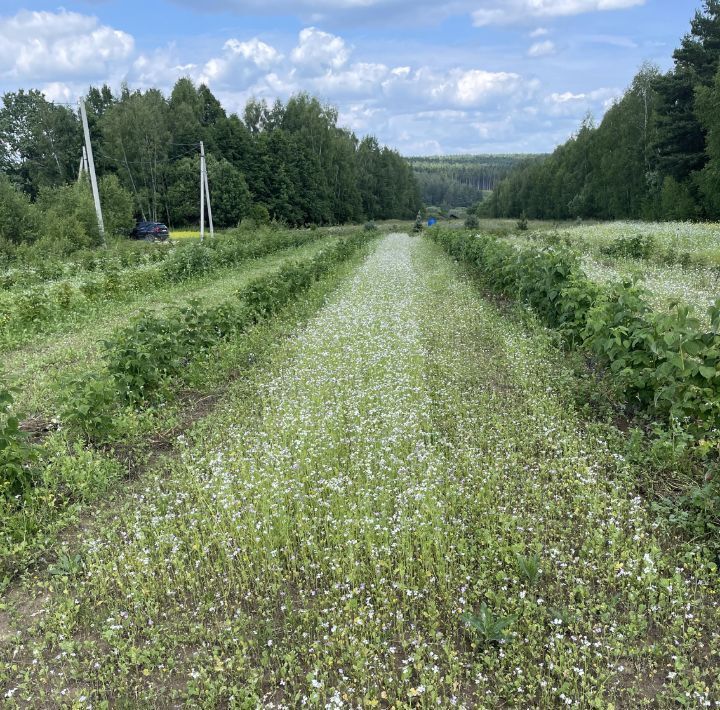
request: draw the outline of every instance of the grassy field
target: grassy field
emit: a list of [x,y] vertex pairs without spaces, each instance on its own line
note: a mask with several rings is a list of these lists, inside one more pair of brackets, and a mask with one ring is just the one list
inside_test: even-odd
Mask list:
[[[523,304],[494,294],[478,274],[426,237],[389,232],[367,239],[284,302],[193,356],[151,399],[115,410],[118,420],[110,440],[79,435],[63,425],[41,444],[40,463],[51,468],[5,529],[5,595],[0,610],[0,693],[8,707],[543,707],[720,707],[720,607],[717,548],[710,539],[680,530],[646,483],[651,475],[667,475],[657,449],[640,445],[626,419],[618,420],[602,373],[594,372]],[[197,298],[211,310],[239,294],[271,303],[284,284],[273,276],[314,263],[353,232],[342,232],[110,306],[102,318],[80,313],[61,334],[46,332],[7,356],[7,368],[20,389],[15,406],[50,421],[62,405],[65,376],[101,367],[103,349],[96,343],[132,320],[140,307],[158,313]],[[599,280],[621,275],[626,263],[588,245],[584,265]],[[545,244],[553,225],[542,225],[541,237],[498,237],[519,244]],[[509,235],[511,224],[492,224],[493,233]],[[645,257],[648,277],[663,264]],[[77,477],[57,486],[59,470]],[[85,493],[68,495],[75,484]]]
[[[720,225],[715,224],[618,222],[610,224],[572,225],[561,226],[548,223],[531,223],[526,232],[510,231],[506,237],[511,243],[522,244],[569,245],[580,253],[585,271],[594,280],[603,284],[628,280],[634,280],[648,290],[653,306],[663,310],[675,301],[688,303],[701,318],[720,295]],[[481,231],[487,232],[486,226],[502,234],[502,223],[492,219]]]
[[145,293],[140,293],[126,301],[111,301],[91,310],[73,314],[63,325],[61,333],[40,334],[26,339],[24,344],[5,355],[4,366],[5,375],[12,384],[19,388],[18,403],[26,411],[50,415],[57,406],[57,397],[61,390],[61,379],[86,371],[97,362],[102,344],[114,331],[142,312],[152,312],[185,305],[191,301],[197,300],[208,306],[216,304],[258,276],[273,271],[289,259],[312,255],[327,245],[327,239],[322,239],[304,246],[287,249],[208,277],[197,277],[189,283],[173,284]]

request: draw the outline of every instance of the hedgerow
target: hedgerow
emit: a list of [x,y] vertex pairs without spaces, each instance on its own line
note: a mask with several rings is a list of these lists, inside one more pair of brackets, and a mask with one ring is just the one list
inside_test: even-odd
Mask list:
[[[168,380],[180,374],[190,362],[224,340],[277,311],[309,287],[338,263],[348,258],[372,237],[360,233],[331,245],[313,257],[286,265],[276,272],[259,277],[235,294],[233,298],[211,307],[204,307],[196,301],[166,313],[141,313],[131,324],[117,332],[114,337],[104,343],[105,371],[88,381],[83,379],[70,397],[64,420],[88,436],[108,434],[108,410],[116,405],[138,405],[155,397]],[[110,388],[115,394],[112,403],[106,394]]]
[[[232,298],[211,307],[204,307],[198,300],[164,313],[142,313],[129,325],[117,331],[112,338],[103,344],[104,368],[64,381],[59,415],[64,427],[81,438],[99,443],[111,440],[115,432],[117,416],[124,407],[141,408],[157,401],[189,364],[225,340],[280,310],[314,283],[372,239],[373,235],[360,233],[333,243],[310,258],[290,263],[275,272],[259,277],[235,293]],[[21,496],[32,484],[32,464],[37,451],[28,441],[11,409],[13,400],[10,390],[0,384],[0,497]],[[295,234],[289,239],[302,240],[304,236]]]
[[[194,278],[203,277],[220,269],[233,267],[253,258],[258,258],[282,249],[298,246],[320,239],[323,233],[310,231],[264,231],[251,235],[238,231],[201,243],[190,244],[180,248],[164,250],[160,247],[156,252],[164,255],[158,263],[151,263],[134,255],[142,252],[128,252],[124,258],[100,259],[96,262],[94,257],[86,264],[94,269],[80,281],[76,278],[58,281],[47,285],[33,285],[23,290],[0,292],[0,323],[3,327],[4,338],[0,340],[14,342],[18,334],[37,330],[47,323],[67,312],[95,302],[123,298],[171,283],[178,283]],[[130,267],[137,258],[139,265],[135,268],[124,268],[124,262]]]
[[436,230],[431,237],[458,259],[469,262],[483,274],[485,280],[494,290],[528,303],[548,327],[558,329],[573,345],[593,353],[598,362],[606,367],[621,394],[632,404],[667,422],[678,422],[697,440],[717,439],[717,431],[720,426],[720,299],[709,310],[710,327],[706,329],[685,305],[677,303],[666,313],[651,309],[646,290],[631,281],[602,285],[593,282],[583,272],[578,255],[567,247],[515,247],[494,237]]

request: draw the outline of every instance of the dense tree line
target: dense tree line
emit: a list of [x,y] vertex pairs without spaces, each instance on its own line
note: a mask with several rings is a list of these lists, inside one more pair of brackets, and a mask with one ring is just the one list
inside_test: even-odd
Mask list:
[[673,55],[674,67],[664,74],[648,63],[643,66],[622,98],[611,107],[598,127],[587,118],[577,133],[545,160],[525,163],[499,185],[484,207],[489,215],[516,217],[523,213],[532,218],[630,218],[679,220],[720,218],[720,0],[706,0],[691,21],[691,29]]
[[[167,98],[157,89],[131,91],[125,86],[117,96],[106,86],[90,89],[86,101],[97,171],[106,189],[126,191],[136,217],[168,222],[172,226],[197,223],[199,216],[199,141],[205,142],[214,219],[220,227],[237,225],[243,218],[274,219],[293,225],[338,223],[371,219],[415,217],[421,203],[411,166],[396,152],[379,145],[374,137],[359,138],[337,125],[338,112],[306,94],[296,95],[285,103],[248,102],[243,115],[228,114],[206,86],[197,87],[187,78],[179,80]],[[77,180],[82,144],[81,124],[75,107],[50,103],[38,90],[5,93],[0,115],[0,192],[16,189],[12,204],[36,203]],[[3,217],[0,213],[0,240],[13,241],[35,238],[32,227],[2,231]]]
[[422,199],[425,204],[445,209],[456,207],[469,207],[476,204],[482,200],[486,192],[493,190],[526,156],[516,155],[458,155],[454,156],[438,156],[410,158]]

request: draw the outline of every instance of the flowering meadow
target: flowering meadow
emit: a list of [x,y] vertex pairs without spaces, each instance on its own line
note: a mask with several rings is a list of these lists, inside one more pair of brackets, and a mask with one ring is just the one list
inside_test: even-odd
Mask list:
[[258,364],[230,384],[211,414],[176,434],[172,453],[156,461],[110,510],[100,511],[44,574],[28,575],[0,614],[0,690],[8,707],[376,707],[551,708],[720,707],[720,612],[716,561],[703,545],[677,535],[636,490],[633,466],[612,430],[582,418],[575,407],[575,376],[549,332],[532,317],[483,297],[472,276],[428,239],[395,233],[380,238],[367,257],[318,300],[314,312],[284,331],[261,325],[245,357]]
[[587,255],[583,257],[583,267],[588,276],[599,283],[608,283],[634,279],[647,290],[652,305],[659,310],[666,308],[672,301],[679,301],[690,305],[698,316],[704,316],[707,310],[720,295],[720,270],[698,265],[681,266],[604,258],[598,259]]
[[527,233],[515,233],[507,237],[508,242],[521,246],[531,244],[566,245],[581,253],[584,271],[594,281],[603,284],[633,279],[647,289],[650,303],[660,311],[673,302],[678,301],[689,305],[698,317],[704,318],[708,309],[720,294],[720,224],[708,223],[672,222],[656,223],[619,221],[617,222],[555,227],[540,223],[534,231]]
[[555,230],[562,237],[567,237],[575,244],[585,250],[596,252],[612,243],[619,238],[630,239],[639,237],[650,238],[657,247],[658,253],[689,253],[697,260],[705,259],[709,263],[720,265],[720,223],[614,221],[594,224],[580,224]]

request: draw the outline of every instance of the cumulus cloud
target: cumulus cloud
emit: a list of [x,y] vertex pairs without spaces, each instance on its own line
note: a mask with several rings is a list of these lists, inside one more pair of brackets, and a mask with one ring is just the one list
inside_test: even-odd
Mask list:
[[134,51],[134,38],[126,33],[101,24],[96,17],[66,11],[52,12],[23,10],[13,16],[0,17],[0,77],[6,78],[56,81],[61,78],[82,75],[100,76],[107,73],[116,63],[129,59]]
[[291,59],[294,64],[306,70],[331,69],[338,69],[347,63],[351,51],[341,37],[322,31],[314,27],[304,28],[300,33],[298,45],[292,50]]
[[588,92],[574,92],[570,91],[560,92],[553,92],[545,98],[544,103],[548,114],[555,117],[562,116],[577,116],[579,112],[590,112],[602,114],[622,95],[622,89],[607,87],[602,87]]
[[308,79],[309,85],[315,91],[323,95],[340,97],[351,96],[370,96],[375,92],[382,89],[383,82],[393,75],[393,70],[384,64],[359,62],[338,71],[327,70],[322,74]]
[[283,55],[273,47],[257,38],[242,42],[234,38],[224,43],[222,56],[208,59],[197,78],[200,82],[216,85],[224,85],[230,83],[247,83],[269,72],[282,61]]
[[140,54],[133,62],[125,78],[131,80],[133,84],[143,88],[162,87],[172,86],[175,81],[183,76],[190,76],[197,72],[197,66],[193,63],[183,63],[177,55],[177,49],[173,43],[166,47],[157,49],[151,52]]
[[540,42],[532,44],[528,51],[528,55],[531,57],[541,57],[555,54],[556,50],[554,42],[549,40]]
[[331,101],[362,101],[389,106],[401,106],[409,102],[420,110],[431,107],[460,108],[486,106],[489,102],[512,104],[534,95],[538,87],[538,80],[525,78],[514,72],[490,71],[478,68],[455,68],[439,71],[430,66],[392,66],[377,62],[352,62],[352,50],[341,37],[310,27],[299,32],[297,44],[287,56],[257,39],[245,43],[234,40],[227,42],[220,56],[210,58],[199,72],[189,72],[192,77],[207,83],[213,88],[230,89],[267,98],[278,96],[284,98],[299,90],[307,90]]

